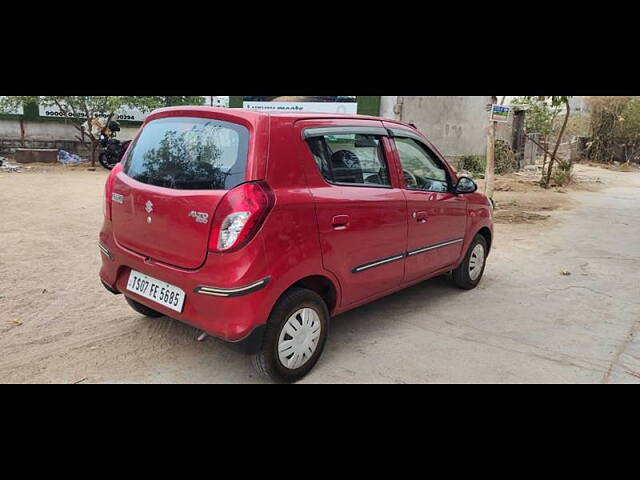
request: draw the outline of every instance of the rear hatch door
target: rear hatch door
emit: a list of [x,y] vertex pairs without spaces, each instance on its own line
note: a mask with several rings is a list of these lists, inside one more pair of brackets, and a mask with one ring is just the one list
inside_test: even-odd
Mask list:
[[114,180],[113,221],[114,235],[119,244],[143,255],[181,268],[194,269],[202,265],[206,259],[211,222],[216,207],[227,191],[246,180],[249,142],[249,130],[246,126],[213,118],[189,117],[168,117],[152,120],[146,124],[127,154],[123,167]]

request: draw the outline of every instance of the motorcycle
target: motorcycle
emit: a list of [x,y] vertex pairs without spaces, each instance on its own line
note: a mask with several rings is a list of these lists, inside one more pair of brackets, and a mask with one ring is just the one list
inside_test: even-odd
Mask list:
[[99,140],[103,150],[99,155],[99,163],[106,169],[111,170],[116,164],[120,162],[131,141],[129,140],[122,142],[116,138],[116,132],[120,131],[120,127],[117,121],[110,121],[108,127],[102,130]]

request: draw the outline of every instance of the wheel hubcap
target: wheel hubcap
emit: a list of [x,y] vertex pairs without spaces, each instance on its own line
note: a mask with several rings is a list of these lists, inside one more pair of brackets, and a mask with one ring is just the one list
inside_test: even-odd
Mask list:
[[481,244],[477,244],[473,249],[469,261],[469,276],[473,281],[477,280],[481,273],[484,263],[485,255],[484,248]]
[[278,344],[278,353],[281,364],[288,369],[296,369],[302,366],[311,358],[317,347],[321,332],[321,323],[318,314],[311,308],[302,308],[293,313],[287,320],[280,334]]

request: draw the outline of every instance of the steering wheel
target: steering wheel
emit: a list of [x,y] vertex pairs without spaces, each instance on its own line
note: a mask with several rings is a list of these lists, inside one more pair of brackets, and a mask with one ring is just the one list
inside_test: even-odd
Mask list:
[[408,176],[411,181],[413,186],[418,186],[418,182],[417,179],[413,173],[405,169],[403,169],[403,172],[405,176],[405,182],[406,184],[410,183],[406,181]]

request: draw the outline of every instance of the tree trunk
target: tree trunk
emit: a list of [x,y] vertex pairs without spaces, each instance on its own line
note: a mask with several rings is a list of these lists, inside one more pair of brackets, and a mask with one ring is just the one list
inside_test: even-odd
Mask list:
[[20,118],[20,138],[21,146],[24,147],[24,143],[26,134],[24,124],[24,119],[22,118]]
[[568,99],[565,101],[566,111],[564,121],[561,129],[558,136],[554,150],[549,161],[549,165],[548,170],[546,175],[546,179],[543,177],[542,187],[549,188],[552,171],[556,155],[563,137],[568,121],[570,114],[570,107]]
[[96,157],[96,153],[98,146],[99,143],[97,141],[93,141],[93,139],[92,138],[91,149],[91,167],[95,167]]
[[489,130],[487,140],[487,148],[485,178],[485,194],[488,198],[492,198],[494,192],[495,176],[495,142],[497,122],[491,121],[489,126]]

